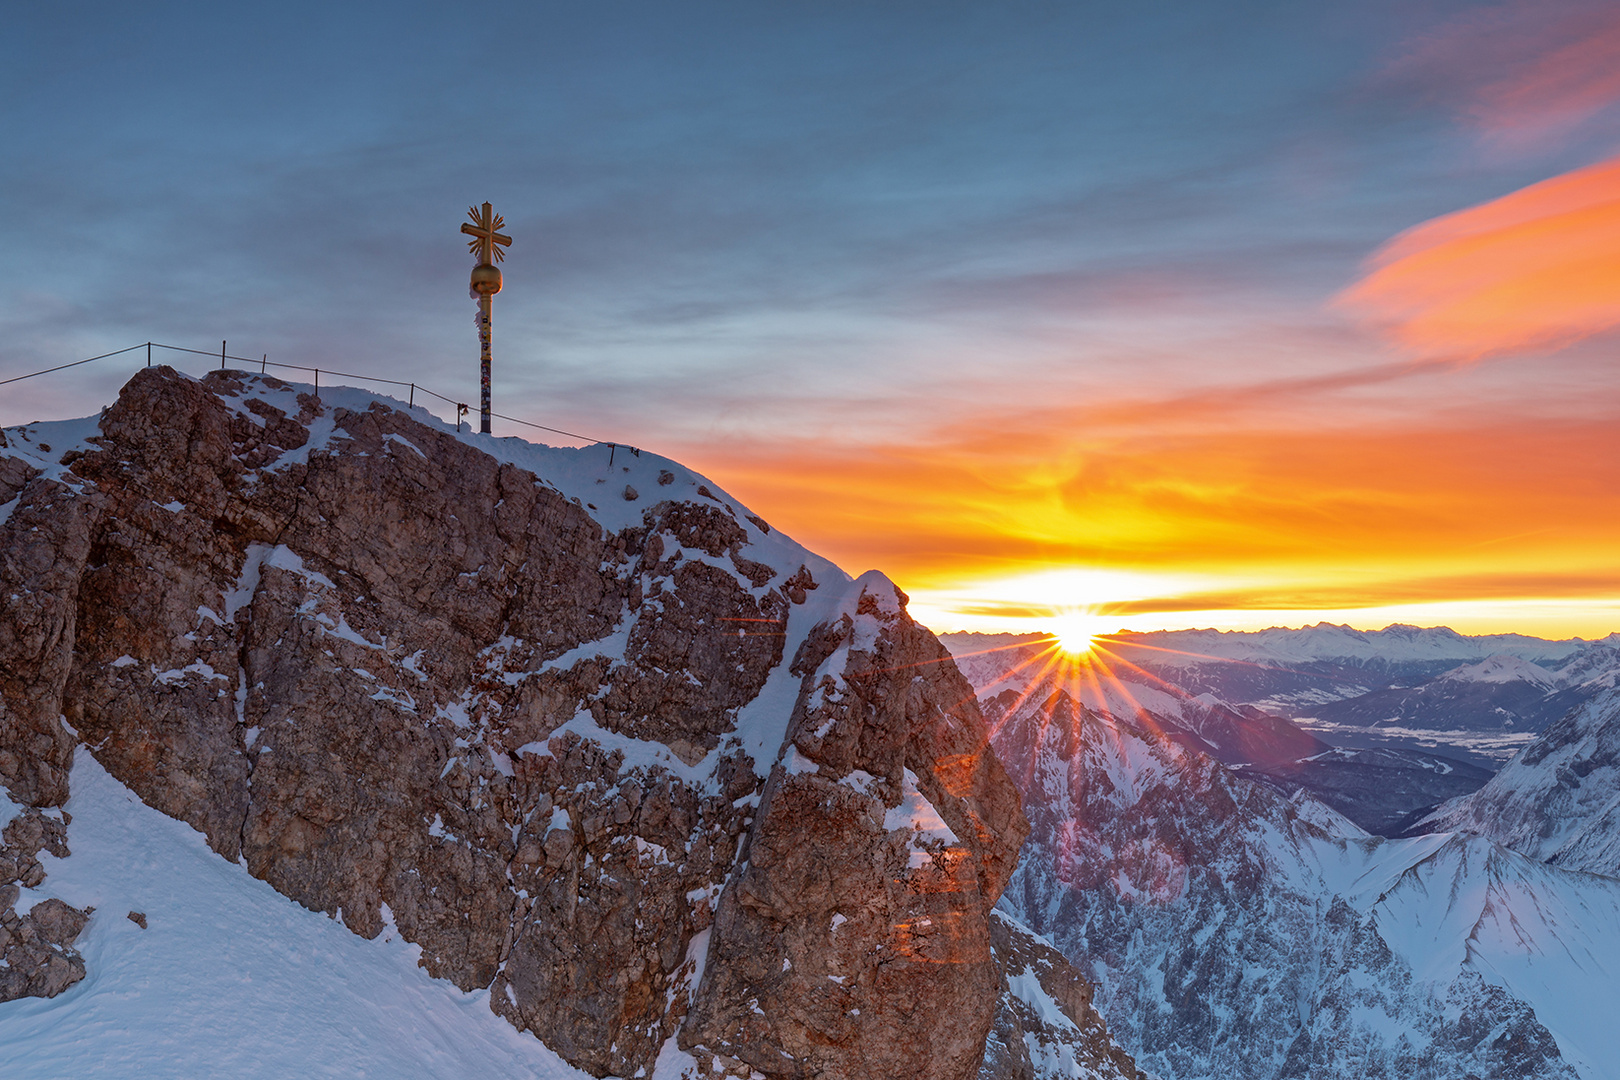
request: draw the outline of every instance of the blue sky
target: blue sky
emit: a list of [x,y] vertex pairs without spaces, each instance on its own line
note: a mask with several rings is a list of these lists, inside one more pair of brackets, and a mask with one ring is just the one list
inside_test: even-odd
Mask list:
[[[495,313],[497,410],[693,458],[723,481],[736,448],[778,439],[928,446],[976,415],[1016,417],[1030,403],[1136,401],[1377,367],[1400,357],[1332,302],[1378,247],[1405,228],[1593,161],[1620,146],[1620,115],[1601,109],[1546,140],[1491,141],[1469,117],[1493,72],[1530,62],[1541,35],[1605,7],[1591,4],[1312,3],[895,4],[331,5],[63,4],[11,12],[0,58],[0,377],[150,339],[293,362],[414,380],[474,401],[477,353],[459,224],[469,203],[491,200],[514,236]],[[88,412],[111,398],[129,369],[100,365],[0,389],[0,423]],[[1334,416],[1412,415],[1432,408],[1434,387],[1313,402]],[[1446,390],[1459,400],[1542,400],[1546,382],[1489,368]],[[1599,370],[1576,349],[1570,371]],[[809,521],[797,531],[838,548]]]
[[470,380],[470,320],[457,227],[467,203],[491,199],[516,236],[497,313],[502,400],[550,412],[558,397],[605,423],[674,395],[699,413],[682,425],[741,425],[780,382],[807,394],[891,393],[934,365],[946,343],[982,338],[1015,370],[1064,360],[1043,338],[1086,333],[1117,339],[1122,291],[1219,335],[1228,305],[1295,312],[1350,281],[1361,258],[1403,226],[1508,188],[1533,171],[1468,163],[1447,107],[1377,77],[1441,10],[1366,3],[1347,12],[1309,4],[990,5],[903,4],[484,5],[461,13],[443,5],[73,5],[29,10],[5,38],[0,205],[5,208],[1,298],[7,369],[152,338],[202,347],[229,337],[235,351]]

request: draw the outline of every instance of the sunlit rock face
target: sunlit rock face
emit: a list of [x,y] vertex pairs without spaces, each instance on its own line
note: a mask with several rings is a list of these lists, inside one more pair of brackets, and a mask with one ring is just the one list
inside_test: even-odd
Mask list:
[[[271,379],[222,372],[200,381],[157,367],[140,373],[99,420],[7,430],[0,456],[0,779],[20,803],[49,808],[65,800],[77,742],[148,803],[202,830],[212,848],[289,896],[371,938],[390,926],[422,948],[422,965],[464,989],[489,988],[493,1008],[593,1075],[974,1077],[1002,993],[988,922],[1028,826],[992,750],[971,689],[881,574],[852,581],[674,463],[617,447],[557,450],[462,434],[356,390],[324,390],[320,400]],[[71,921],[48,911],[68,962]]]
[[[971,691],[937,641],[907,618],[895,589],[876,586],[863,592],[853,612],[808,638],[792,664],[807,689],[794,708],[785,755],[766,782],[744,865],[720,900],[709,961],[682,1041],[767,1072],[791,1059],[795,1076],[896,1077],[939,1070],[946,1075],[972,1075],[981,1059],[998,987],[987,920],[1027,830],[1013,789],[988,746]],[[957,1016],[958,1024],[942,1028],[940,1015]],[[828,842],[806,846],[805,836],[826,837]]]
[[1257,1078],[1462,1077],[1576,1077],[1572,1062],[1600,1064],[1589,1076],[1614,1075],[1613,1037],[1598,1005],[1620,993],[1611,965],[1620,957],[1620,883],[1543,868],[1484,840],[1445,835],[1398,842],[1373,838],[1308,798],[1287,799],[1153,729],[1087,709],[1062,692],[987,710],[995,748],[1024,797],[1032,831],[1001,907],[1053,942],[1097,987],[1097,1001],[1110,1029],[1147,1073],[1168,1079],[1227,1075]]

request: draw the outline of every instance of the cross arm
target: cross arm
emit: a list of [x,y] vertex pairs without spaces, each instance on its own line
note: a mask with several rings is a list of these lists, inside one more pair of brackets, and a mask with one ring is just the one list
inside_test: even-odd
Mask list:
[[486,232],[483,228],[469,223],[463,223],[460,228],[463,233],[483,239],[487,238],[498,244],[509,246],[512,242],[510,237],[491,230]]

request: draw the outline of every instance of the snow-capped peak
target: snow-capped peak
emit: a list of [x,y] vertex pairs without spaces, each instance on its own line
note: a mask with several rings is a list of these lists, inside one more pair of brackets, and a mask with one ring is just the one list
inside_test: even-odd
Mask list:
[[1561,684],[1557,676],[1543,668],[1520,658],[1504,653],[1496,653],[1477,663],[1458,666],[1440,677],[1446,681],[1493,683],[1525,682],[1551,690],[1558,688]]

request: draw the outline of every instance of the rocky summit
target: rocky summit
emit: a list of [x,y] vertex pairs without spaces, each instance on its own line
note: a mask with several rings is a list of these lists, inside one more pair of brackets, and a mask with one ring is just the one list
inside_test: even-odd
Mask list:
[[162,912],[87,911],[50,899],[19,911],[75,837],[67,802],[79,748],[145,803],[199,830],[219,857],[366,938],[397,935],[420,948],[420,962],[592,1076],[908,1077],[1134,1076],[1134,1065],[1110,1040],[1078,974],[1027,930],[991,917],[1029,829],[969,687],[937,640],[906,614],[906,597],[879,573],[850,579],[678,464],[621,446],[563,450],[470,434],[360,390],[323,388],[319,397],[272,378],[219,371],[200,381],[162,367],[142,370],[98,419],[29,426],[0,434],[0,781],[10,793],[0,864],[0,999],[56,994],[87,972],[74,943],[100,919],[161,924]]

